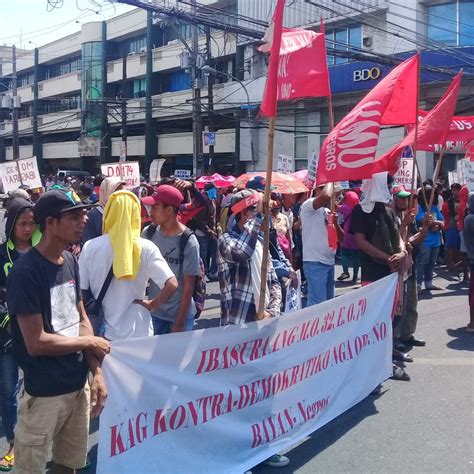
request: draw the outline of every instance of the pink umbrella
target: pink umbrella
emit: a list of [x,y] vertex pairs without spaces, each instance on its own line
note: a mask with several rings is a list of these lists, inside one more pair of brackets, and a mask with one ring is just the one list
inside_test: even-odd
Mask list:
[[307,170],[300,170],[291,174],[293,175],[292,176],[299,180],[300,182],[304,183],[307,175]]
[[231,176],[227,176],[225,177],[217,173],[210,176],[203,176],[199,178],[196,182],[196,186],[200,189],[204,188],[205,184],[209,183],[213,183],[217,188],[224,187],[232,186],[234,181],[235,181],[235,177]]

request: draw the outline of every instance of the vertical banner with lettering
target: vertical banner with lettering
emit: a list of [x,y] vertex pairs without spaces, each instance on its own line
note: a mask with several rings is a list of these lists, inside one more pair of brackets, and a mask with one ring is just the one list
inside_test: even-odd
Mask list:
[[139,162],[126,162],[124,163],[114,163],[106,164],[101,166],[101,172],[107,177],[118,177],[125,181],[128,188],[132,188],[136,187],[140,185],[140,177]]
[[113,342],[110,354],[104,359],[103,368],[109,395],[101,420],[97,472],[104,474],[123,472],[198,473],[241,474],[276,453],[291,447],[368,396],[378,384],[392,375],[392,348],[391,313],[398,277],[392,275],[333,300],[283,316],[239,326],[222,327],[144,338]]

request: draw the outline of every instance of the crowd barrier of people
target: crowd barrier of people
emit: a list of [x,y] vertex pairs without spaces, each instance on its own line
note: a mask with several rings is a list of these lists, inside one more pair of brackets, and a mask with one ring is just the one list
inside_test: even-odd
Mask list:
[[[0,324],[0,404],[3,427],[10,448],[0,461],[0,471],[43,472],[51,451],[53,466],[65,473],[86,466],[90,415],[98,416],[106,403],[107,391],[100,366],[113,341],[193,330],[206,301],[206,283],[220,282],[220,325],[238,325],[258,320],[263,253],[263,193],[266,185],[263,176],[251,176],[242,188],[219,187],[211,181],[199,190],[193,181],[165,177],[154,187],[143,179],[139,187],[127,190],[125,181],[100,175],[82,180],[70,176],[64,183],[45,177],[42,193],[20,188],[5,195],[4,243],[0,247],[0,286],[2,293]],[[474,334],[474,279],[469,277],[474,265],[474,195],[457,183],[444,190],[442,183],[423,182],[415,194],[394,185],[388,173],[379,173],[370,180],[352,184],[345,190],[337,183],[318,186],[311,192],[294,194],[271,192],[269,225],[270,245],[263,318],[280,317],[284,312],[285,293],[290,285],[301,290],[304,305],[311,306],[335,297],[336,284],[357,288],[396,272],[400,281],[393,309],[393,380],[411,380],[402,363],[413,362],[409,349],[427,344],[417,335],[418,299],[422,292],[441,290],[433,281],[436,266],[442,263],[469,286],[470,319],[465,330]],[[286,466],[290,459],[277,453],[264,463],[274,467]],[[336,261],[341,258],[342,273],[336,277]],[[24,375],[20,391],[19,367]]]

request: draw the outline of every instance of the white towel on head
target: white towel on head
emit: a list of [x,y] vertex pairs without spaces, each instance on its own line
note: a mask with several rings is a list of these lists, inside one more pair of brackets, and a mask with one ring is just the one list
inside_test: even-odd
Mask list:
[[364,180],[361,189],[364,196],[360,204],[364,213],[371,213],[373,210],[376,202],[380,202],[386,204],[391,201],[391,197],[387,182],[388,172],[381,172],[373,175],[371,179]]

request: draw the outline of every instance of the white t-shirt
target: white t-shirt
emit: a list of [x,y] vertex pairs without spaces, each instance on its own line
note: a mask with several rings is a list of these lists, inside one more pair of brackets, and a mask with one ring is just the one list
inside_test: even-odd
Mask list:
[[[141,238],[140,241],[142,246],[139,271],[135,280],[118,280],[113,278],[102,303],[105,319],[105,337],[110,340],[118,340],[149,336],[153,336],[153,330],[150,312],[140,305],[133,302],[137,299],[144,299],[147,286],[150,279],[163,289],[166,281],[174,275],[156,245],[151,241]],[[113,262],[113,249],[108,235],[104,235],[86,242],[79,259],[81,289],[85,290],[90,289],[94,297],[97,298]]]
[[327,215],[329,214],[329,210],[323,207],[316,210],[312,209],[315,198],[311,198],[304,202],[301,208],[300,213],[302,228],[303,256],[303,261],[312,262],[319,262],[328,265],[335,265],[335,252],[329,247],[328,240]]

